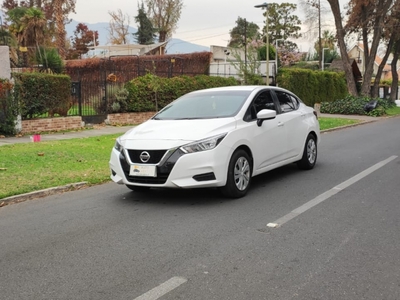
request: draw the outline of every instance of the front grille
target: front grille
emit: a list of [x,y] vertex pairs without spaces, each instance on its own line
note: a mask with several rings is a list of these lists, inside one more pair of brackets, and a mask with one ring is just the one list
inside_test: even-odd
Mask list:
[[140,159],[140,156],[143,151],[145,151],[150,154],[150,159],[145,164],[155,164],[159,163],[165,154],[167,150],[127,150],[130,158],[131,162],[136,163],[144,164]]
[[[176,162],[184,154],[181,150],[177,150],[168,156],[162,165],[157,166],[157,177],[152,177],[130,176],[129,173],[130,169],[130,165],[127,160],[125,156],[125,152],[121,152],[119,156],[120,163],[127,180],[132,183],[151,184],[163,184],[167,181],[168,177]],[[156,156],[159,157],[158,162],[165,156],[166,150],[150,150],[152,151],[147,151],[150,155],[152,157]],[[127,150],[130,157],[131,161],[136,162],[131,158],[138,153],[142,153],[142,150]],[[144,163],[138,162],[142,165]]]

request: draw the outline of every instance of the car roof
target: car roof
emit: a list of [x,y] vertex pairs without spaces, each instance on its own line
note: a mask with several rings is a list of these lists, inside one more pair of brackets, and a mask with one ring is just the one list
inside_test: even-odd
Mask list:
[[242,86],[227,86],[211,88],[194,91],[194,93],[198,92],[215,91],[249,91],[251,92],[257,90],[269,89],[270,90],[277,90],[284,91],[292,93],[292,92],[282,88],[274,86],[258,85],[244,85]]

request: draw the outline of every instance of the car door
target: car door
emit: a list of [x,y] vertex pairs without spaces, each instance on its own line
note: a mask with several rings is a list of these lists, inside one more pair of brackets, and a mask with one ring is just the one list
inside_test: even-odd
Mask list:
[[282,160],[283,160],[285,150],[287,147],[287,139],[285,136],[284,129],[280,121],[276,118],[264,121],[260,127],[255,122],[257,113],[263,109],[269,109],[277,111],[276,103],[273,99],[270,90],[263,90],[255,97],[252,103],[248,108],[247,121],[253,121],[254,127],[253,125],[247,134],[252,135],[248,138],[251,142],[254,161],[254,171],[258,173],[262,172],[262,169],[266,168]]
[[303,151],[304,143],[308,132],[308,127],[305,121],[306,115],[300,108],[300,101],[296,97],[291,94],[284,91],[275,90],[274,93],[275,94],[279,104],[280,113],[277,117],[281,123],[281,124],[284,129],[287,140],[287,154],[286,158],[291,158],[297,155]]

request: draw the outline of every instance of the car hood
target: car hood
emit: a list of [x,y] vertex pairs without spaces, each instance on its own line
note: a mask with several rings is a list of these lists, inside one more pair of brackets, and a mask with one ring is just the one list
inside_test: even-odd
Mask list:
[[184,120],[150,120],[130,130],[120,137],[120,142],[124,147],[132,149],[163,149],[177,147],[188,143],[231,131],[236,127],[236,118],[222,118],[220,119],[206,119]]

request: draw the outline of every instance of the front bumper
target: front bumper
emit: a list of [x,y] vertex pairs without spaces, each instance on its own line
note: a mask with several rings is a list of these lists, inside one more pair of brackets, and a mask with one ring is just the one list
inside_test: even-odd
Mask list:
[[227,170],[231,153],[231,149],[220,145],[214,149],[195,153],[185,154],[178,149],[166,151],[166,154],[160,162],[154,164],[157,170],[157,177],[137,176],[129,176],[130,167],[133,163],[127,150],[120,152],[113,148],[110,159],[109,165],[111,170],[111,174],[110,178],[115,182],[120,184],[141,186],[167,188],[194,188],[217,187],[226,185]]

